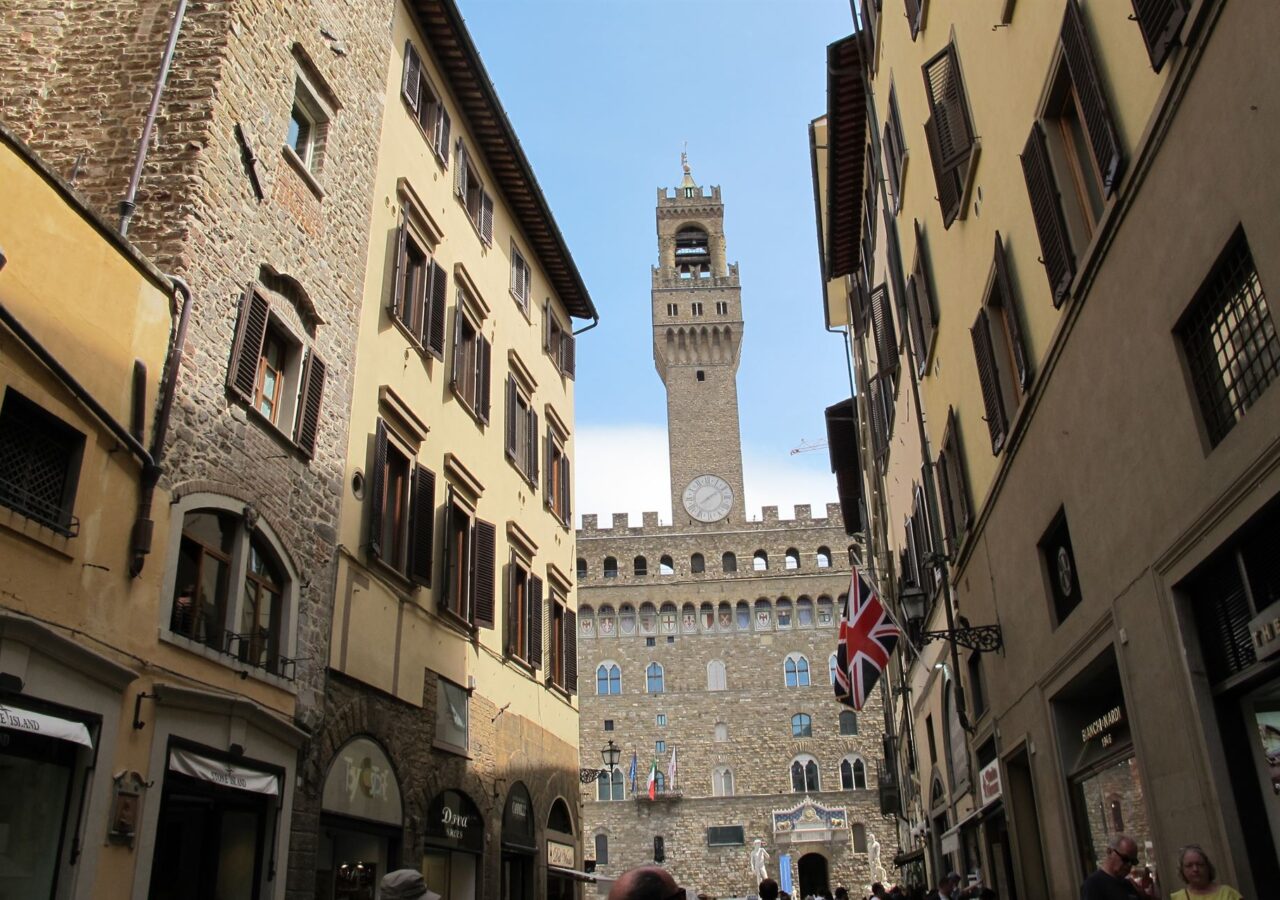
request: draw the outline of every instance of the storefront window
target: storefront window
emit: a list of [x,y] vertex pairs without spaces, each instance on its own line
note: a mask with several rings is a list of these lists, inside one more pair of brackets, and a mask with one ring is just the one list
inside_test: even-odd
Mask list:
[[5,729],[0,731],[0,795],[4,811],[0,813],[0,830],[8,839],[0,842],[0,896],[41,898],[52,896],[58,865],[59,848],[69,805],[75,745]]

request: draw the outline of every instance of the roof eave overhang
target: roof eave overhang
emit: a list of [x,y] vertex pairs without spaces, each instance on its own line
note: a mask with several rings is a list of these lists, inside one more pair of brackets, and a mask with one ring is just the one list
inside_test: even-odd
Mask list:
[[855,33],[827,47],[828,89],[828,150],[827,228],[826,245],[828,278],[855,274],[859,265],[866,144],[867,110],[864,82],[864,49],[861,33]]
[[423,34],[449,84],[450,92],[463,111],[469,128],[506,201],[554,289],[571,316],[582,319],[598,319],[598,314],[508,117],[505,112],[454,0],[408,0]]

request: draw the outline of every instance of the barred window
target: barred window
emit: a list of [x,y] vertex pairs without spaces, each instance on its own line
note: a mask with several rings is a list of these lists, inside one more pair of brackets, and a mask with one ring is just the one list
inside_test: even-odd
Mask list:
[[7,389],[0,413],[0,503],[26,517],[67,536],[73,536],[78,532],[79,522],[72,514],[84,444],[83,435],[13,390]]
[[1211,445],[1218,445],[1280,372],[1280,342],[1243,229],[1238,229],[1186,311],[1176,331],[1181,339]]

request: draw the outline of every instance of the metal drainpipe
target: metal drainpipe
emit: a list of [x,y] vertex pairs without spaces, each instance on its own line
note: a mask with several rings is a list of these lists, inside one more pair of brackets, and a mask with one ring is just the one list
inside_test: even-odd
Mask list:
[[141,572],[151,548],[154,526],[151,514],[155,487],[162,473],[160,462],[163,456],[169,421],[176,392],[177,380],[184,353],[185,343],[193,301],[193,294],[187,282],[179,276],[168,275],[172,286],[184,298],[161,384],[160,406],[154,428],[149,464],[144,466],[140,488],[137,517],[132,530],[130,545],[130,576],[137,577]]
[[585,326],[579,330],[571,332],[573,336],[577,336],[596,327],[600,320],[598,313],[593,313],[591,324]]
[[119,206],[120,215],[119,232],[121,236],[126,236],[132,218],[136,210],[136,197],[147,153],[147,149],[157,116],[158,109],[174,54],[179,34],[185,15],[188,0],[179,0],[171,27],[139,145],[134,168],[125,196]]

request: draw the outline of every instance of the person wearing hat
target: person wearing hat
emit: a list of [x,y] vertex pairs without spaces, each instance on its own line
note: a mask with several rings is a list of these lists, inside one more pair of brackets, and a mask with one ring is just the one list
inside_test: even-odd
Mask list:
[[412,869],[400,869],[387,874],[381,879],[379,897],[383,900],[441,900],[441,895],[429,890],[420,872]]

